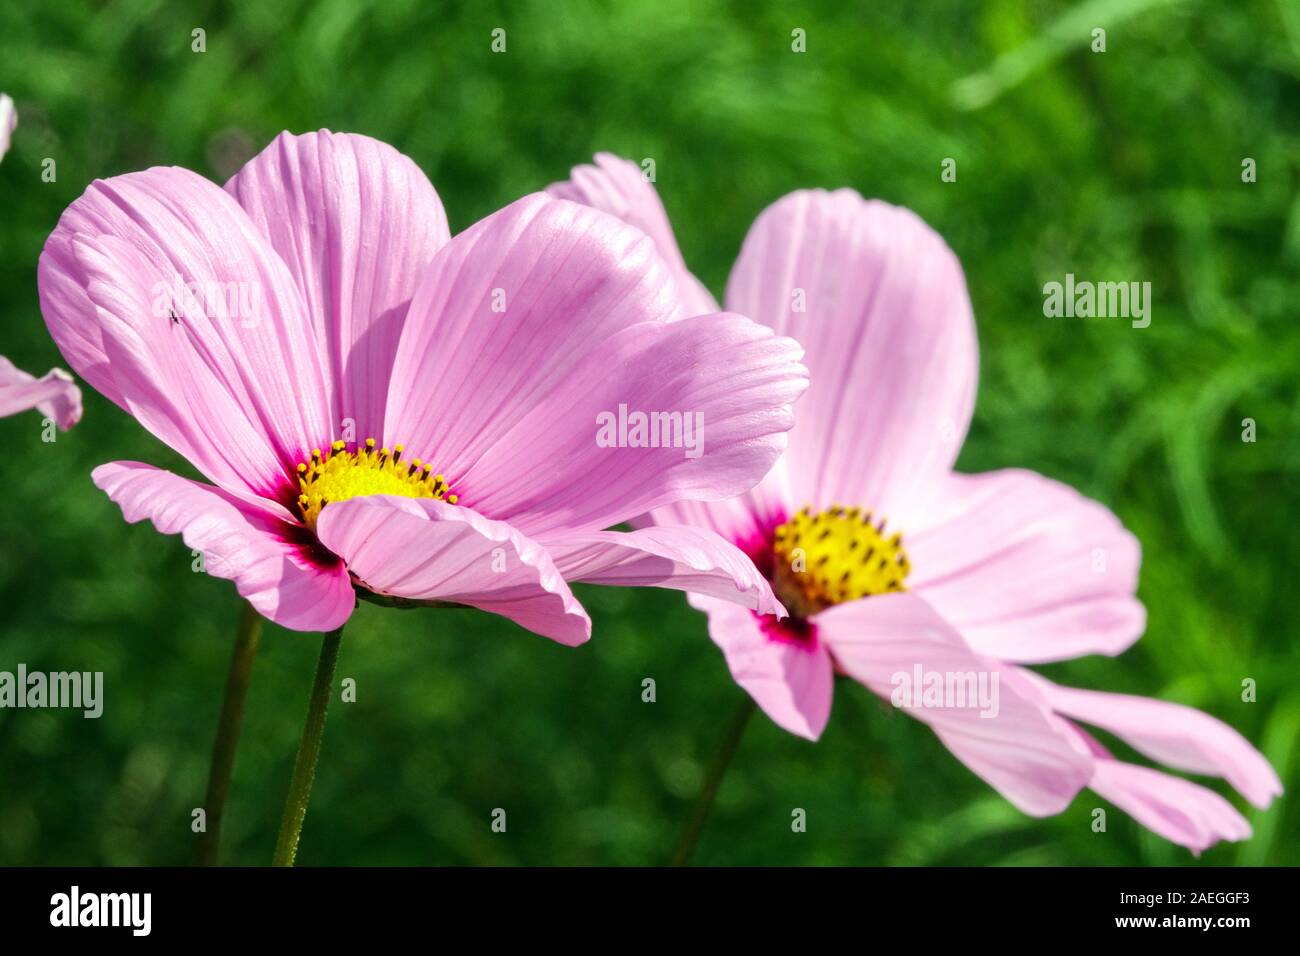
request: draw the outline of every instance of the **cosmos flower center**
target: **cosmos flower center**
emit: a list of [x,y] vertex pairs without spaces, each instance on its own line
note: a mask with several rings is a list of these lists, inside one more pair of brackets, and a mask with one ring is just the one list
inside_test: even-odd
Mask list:
[[900,532],[887,536],[883,517],[873,524],[871,512],[837,505],[813,514],[807,506],[774,530],[774,560],[773,585],[777,595],[793,616],[805,618],[833,605],[873,595],[903,591],[910,566]]
[[312,451],[310,460],[296,465],[300,492],[298,504],[304,522],[314,530],[321,511],[327,504],[362,496],[382,494],[416,498],[437,498],[456,505],[457,495],[449,493],[449,485],[442,474],[433,474],[431,468],[419,459],[403,460],[404,446],[398,443],[391,452],[387,447],[376,448],[375,438],[369,438],[350,452],[345,441],[336,441],[324,455],[319,448]]

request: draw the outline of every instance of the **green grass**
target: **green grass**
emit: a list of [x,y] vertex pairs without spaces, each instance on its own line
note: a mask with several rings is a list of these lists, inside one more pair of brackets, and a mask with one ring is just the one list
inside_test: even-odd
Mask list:
[[[1293,787],[1300,712],[1300,632],[1294,622],[1300,515],[1300,331],[1300,15],[1288,1],[1064,4],[1023,0],[882,4],[657,4],[435,4],[414,0],[205,4],[72,0],[34,14],[0,7],[0,86],[17,100],[21,126],[0,172],[0,351],[33,372],[62,363],[39,317],[34,269],[46,234],[90,180],[158,164],[186,165],[220,181],[281,129],[357,130],[393,143],[429,172],[456,231],[603,149],[656,160],[659,187],[690,265],[719,294],[748,225],[764,206],[794,188],[846,186],[914,208],[948,239],[965,266],[980,330],[983,378],[963,470],[1023,465],[1068,482],[1111,506],[1143,542],[1148,634],[1126,655],[1053,665],[1048,673],[1067,682],[1176,700],[1209,710],[1258,743]],[[584,588],[597,636],[581,650],[562,649],[492,617],[460,611],[395,612],[363,605],[345,635],[338,675],[357,680],[358,702],[333,706],[300,863],[649,863],[663,861],[739,695],[699,616],[676,593]],[[104,670],[107,708],[97,722],[68,711],[0,711],[0,864],[164,864],[187,860],[239,607],[232,585],[194,573],[182,541],[127,524],[87,477],[97,463],[122,458],[186,467],[114,405],[89,393],[84,423],[47,446],[34,413],[0,421],[0,668]],[[1112,810],[1107,833],[1091,832],[1091,794],[1050,820],[1024,818],[952,759],[931,733],[852,684],[841,685],[824,740],[810,745],[757,718],[742,744],[696,859],[703,863],[1183,864],[1197,861]],[[228,862],[269,862],[319,641],[269,626],[255,672],[224,837]],[[1064,275],[1152,282],[1152,326],[1136,331],[1123,320],[1045,320],[1041,287]],[[1295,864],[1298,810],[1289,794],[1265,813],[1249,812],[1256,838],[1205,853],[1201,863]],[[1088,50],[1091,26],[1108,28],[1106,53]],[[508,29],[508,53],[489,52],[490,30]],[[807,30],[808,53],[790,53],[792,28]],[[657,679],[658,702],[641,703],[642,678]],[[508,833],[491,833],[490,813],[507,809]],[[957,182],[940,182],[943,158],[958,160]],[[1241,182],[1242,158],[1257,160],[1258,182]],[[1258,681],[1258,702],[1240,701],[1242,679]],[[207,30],[207,53],[190,52],[193,28]],[[807,833],[791,833],[792,809],[807,810]],[[57,182],[41,182],[44,158],[57,161]],[[1245,417],[1257,421],[1258,441],[1241,442]]]

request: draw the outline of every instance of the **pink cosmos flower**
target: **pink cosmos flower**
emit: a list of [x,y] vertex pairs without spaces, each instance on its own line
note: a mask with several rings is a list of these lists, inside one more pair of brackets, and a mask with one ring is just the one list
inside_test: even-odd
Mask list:
[[[0,355],[0,418],[35,408],[44,416],[54,420],[61,429],[69,429],[80,419],[82,409],[80,392],[67,372],[55,368],[39,379],[17,368],[6,358]],[[11,135],[17,124],[17,116],[12,99],[7,95],[0,92],[0,160],[9,149]]]
[[[1197,710],[1156,700],[1058,687],[1021,666],[1124,651],[1144,630],[1145,612],[1135,595],[1140,545],[1109,510],[1058,482],[1021,469],[966,476],[952,471],[972,414],[979,361],[973,316],[960,264],[942,239],[912,212],[842,190],[792,193],[762,212],[747,236],[727,286],[727,306],[803,343],[813,384],[799,404],[787,452],[759,486],[733,501],[668,505],[650,516],[664,530],[683,524],[716,531],[746,551],[791,613],[783,622],[706,598],[694,598],[737,681],[778,725],[815,740],[828,722],[835,673],[851,677],[931,726],[952,753],[1020,809],[1035,816],[1060,812],[1086,785],[1156,832],[1195,851],[1251,833],[1245,819],[1219,794],[1177,777],[1116,759],[1079,725],[1088,724],[1110,731],[1144,755],[1181,771],[1224,777],[1254,805],[1264,808],[1282,789],[1275,771],[1236,731]],[[717,304],[687,271],[658,197],[635,165],[604,153],[551,192],[619,215],[654,237],[699,312],[715,312]],[[931,676],[984,679],[999,697],[996,717],[970,699],[942,697]]]
[[46,418],[52,419],[60,429],[66,430],[79,422],[82,412],[81,392],[67,372],[55,368],[39,379],[16,367],[5,356],[0,356],[0,418],[35,408]]
[[[677,501],[731,496],[757,483],[783,450],[793,401],[808,384],[798,345],[739,315],[715,314],[681,320],[672,275],[648,238],[610,215],[539,194],[523,198],[451,239],[439,197],[414,162],[373,138],[324,132],[280,136],[221,188],[182,168],[158,168],[95,182],[66,210],[46,244],[39,266],[40,301],[51,334],[78,374],[188,460],[211,483],[197,482],[139,462],[114,462],[95,469],[93,478],[132,522],[145,519],[204,553],[208,572],[227,579],[266,617],[295,630],[332,630],[349,618],[357,589],[396,599],[474,605],[569,645],[587,639],[591,625],[568,580],[687,588],[763,611],[777,608],[766,582],[736,548],[702,529],[603,530],[647,510]],[[706,427],[701,455],[688,458],[680,447],[599,447],[598,417],[623,405],[639,410],[698,413]]]
[[0,93],[0,160],[2,160],[9,148],[12,134],[16,128],[18,117],[13,101],[7,94]]

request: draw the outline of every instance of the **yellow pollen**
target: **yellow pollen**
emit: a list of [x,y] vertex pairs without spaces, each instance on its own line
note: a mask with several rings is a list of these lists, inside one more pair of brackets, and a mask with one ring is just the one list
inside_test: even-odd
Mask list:
[[793,616],[808,617],[832,605],[869,596],[906,590],[904,582],[910,570],[910,563],[898,532],[887,537],[883,517],[873,524],[871,512],[836,505],[813,515],[807,506],[774,530],[774,590]]
[[456,504],[458,496],[449,492],[449,486],[443,475],[431,475],[429,468],[418,459],[408,463],[401,460],[406,446],[397,444],[391,453],[387,448],[376,449],[376,439],[369,438],[353,451],[348,451],[346,441],[335,441],[326,455],[314,448],[309,462],[299,463],[296,468],[300,490],[298,503],[304,522],[313,530],[323,508],[329,503],[370,495],[384,494],[416,498],[437,498]]

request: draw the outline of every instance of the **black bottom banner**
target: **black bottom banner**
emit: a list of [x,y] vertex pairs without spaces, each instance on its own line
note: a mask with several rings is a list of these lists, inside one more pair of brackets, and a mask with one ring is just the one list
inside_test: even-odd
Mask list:
[[590,938],[597,932],[716,935],[733,943],[751,936],[765,942],[831,921],[869,936],[904,933],[926,943],[1028,930],[1052,931],[1059,940],[1109,935],[1185,941],[1191,935],[1228,942],[1242,934],[1284,932],[1294,921],[1294,873],[1269,869],[704,869],[382,869],[229,869],[0,869],[0,917],[6,942],[39,935],[74,936],[82,943],[155,939],[170,942],[336,942],[374,939],[376,934],[470,932],[493,939]]

